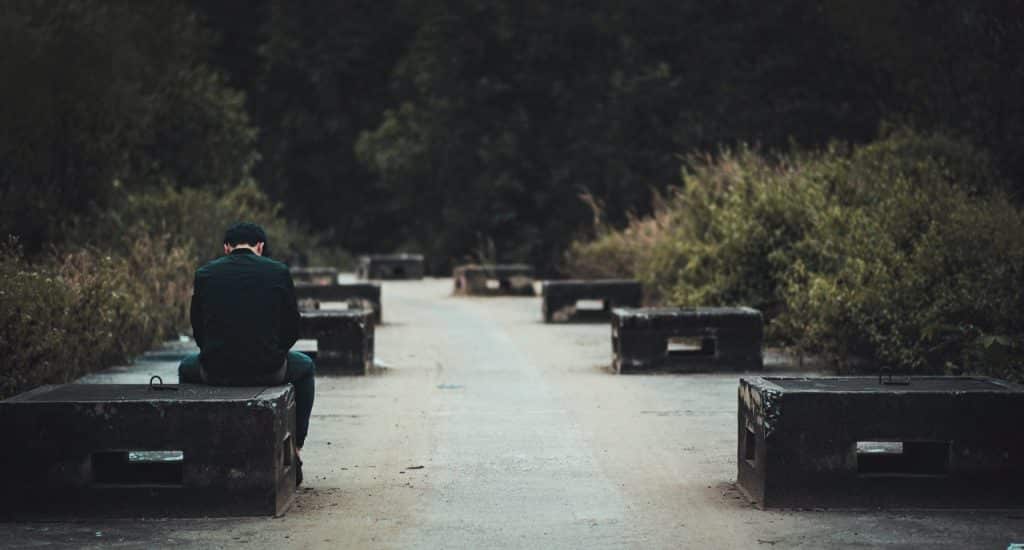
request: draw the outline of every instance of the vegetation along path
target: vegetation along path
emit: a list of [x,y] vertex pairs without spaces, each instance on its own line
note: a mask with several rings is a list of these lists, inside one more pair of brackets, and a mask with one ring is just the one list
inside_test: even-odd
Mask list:
[[[377,331],[378,374],[361,378],[321,376],[310,438],[304,453],[306,481],[289,513],[284,518],[169,519],[0,524],[0,547],[65,548],[221,547],[518,548],[1005,548],[1009,541],[1024,541],[1024,513],[1003,511],[905,512],[768,511],[756,510],[731,486],[735,476],[737,375],[616,376],[605,370],[610,361],[610,334],[606,324],[542,325],[538,298],[452,298],[448,279],[384,284],[385,323]],[[155,360],[117,369],[83,380],[137,382],[159,373],[173,380],[174,362]]]

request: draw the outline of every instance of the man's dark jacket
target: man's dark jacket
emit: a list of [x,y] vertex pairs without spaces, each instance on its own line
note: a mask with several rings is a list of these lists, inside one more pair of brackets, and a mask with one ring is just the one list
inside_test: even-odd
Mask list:
[[229,380],[269,374],[281,369],[288,351],[298,338],[300,318],[289,268],[280,262],[257,255],[246,249],[236,249],[230,254],[208,263],[196,270],[191,308],[191,322],[195,338],[200,350],[200,362],[204,371],[212,378]]

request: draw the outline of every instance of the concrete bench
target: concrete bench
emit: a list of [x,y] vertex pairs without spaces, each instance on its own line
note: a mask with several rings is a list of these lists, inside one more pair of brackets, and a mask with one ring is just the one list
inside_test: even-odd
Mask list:
[[311,283],[325,285],[336,284],[338,279],[339,270],[332,267],[293,267],[289,269],[293,279],[297,283]]
[[327,285],[320,285],[312,283],[295,283],[295,293],[301,307],[305,302],[312,302],[312,309],[320,309],[321,304],[325,302],[340,302],[345,303],[349,309],[368,309],[374,311],[374,323],[381,323],[382,316],[381,288],[379,284],[369,283],[351,283]]
[[758,370],[762,368],[763,319],[760,312],[750,308],[621,308],[612,310],[612,340],[615,370],[620,373],[630,373],[660,370],[690,372]]
[[[643,298],[643,290],[639,281],[622,279],[597,279],[593,280],[571,280],[543,281],[542,286],[542,312],[545,323],[557,320],[582,320],[591,319],[607,321],[613,308],[618,307],[641,307]],[[601,307],[595,311],[581,308],[581,301],[601,301]]]
[[534,295],[533,283],[534,279],[533,267],[522,264],[501,264],[497,265],[465,265],[456,267],[453,272],[454,288],[454,293],[458,295]]
[[417,280],[423,278],[425,271],[423,254],[389,254],[387,255],[365,255],[360,257],[356,274],[358,279],[410,279]]
[[294,497],[295,481],[293,438],[295,422],[293,389],[290,385],[271,387],[217,387],[198,385],[149,385],[69,384],[42,387],[0,402],[0,425],[6,441],[0,448],[0,495],[0,515],[11,517],[92,516],[134,517],[147,516],[193,516],[284,515]]
[[315,339],[317,343],[317,351],[314,355],[318,371],[325,372],[338,372],[348,374],[365,374],[373,368],[374,334],[373,312],[366,310],[320,310],[301,312],[300,339]]
[[891,384],[877,377],[835,377],[825,378],[759,377],[741,379],[739,390],[738,443],[738,486],[761,507],[1004,507],[1024,505],[1024,440],[1018,420],[1024,408],[1024,387],[990,378],[950,377],[914,377]]

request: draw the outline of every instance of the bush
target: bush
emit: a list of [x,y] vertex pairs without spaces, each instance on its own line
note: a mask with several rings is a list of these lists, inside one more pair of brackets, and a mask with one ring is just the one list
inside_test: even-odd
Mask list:
[[784,275],[786,310],[777,320],[780,330],[804,349],[828,353],[840,361],[852,355],[868,356],[898,368],[927,371],[982,372],[1005,377],[1021,376],[1020,337],[1024,332],[1019,313],[1024,301],[1018,285],[1024,275],[1024,215],[999,193],[977,197],[952,184],[940,190],[900,179],[885,188],[889,198],[866,208],[836,209],[820,217],[814,234],[820,237],[801,244],[805,255]]
[[[566,258],[566,271],[575,276],[634,276],[644,283],[650,300],[681,305],[717,305],[743,303],[772,312],[779,308],[778,273],[786,268],[792,260],[792,249],[812,222],[812,216],[825,203],[824,188],[831,175],[832,163],[823,162],[808,170],[808,162],[795,158],[768,159],[747,147],[734,151],[725,151],[718,158],[692,157],[687,160],[692,169],[683,172],[683,185],[656,202],[652,216],[633,220],[622,230],[614,231],[602,226],[595,241],[573,243]],[[614,272],[602,272],[589,266],[601,266]]]
[[1019,283],[1024,275],[1024,213],[1010,202],[986,155],[950,137],[899,132],[853,151],[839,145],[814,154],[794,154],[771,158],[746,148],[721,154],[717,159],[691,159],[681,187],[658,205],[650,218],[634,220],[623,230],[602,229],[595,241],[575,243],[567,256],[568,272],[587,276],[597,271],[591,266],[611,266],[618,274],[642,279],[652,299],[672,305],[750,305],[766,312],[769,341],[831,356],[842,369],[855,356],[876,364],[917,371],[982,372],[1017,379],[1024,373],[1024,324],[1019,315],[1024,299]]
[[302,227],[283,218],[280,204],[273,202],[255,183],[246,183],[223,191],[212,189],[177,189],[170,186],[122,195],[115,203],[115,207],[73,221],[68,233],[82,235],[87,241],[99,243],[114,249],[127,250],[140,235],[149,235],[155,238],[168,238],[176,245],[190,248],[197,264],[214,259],[222,253],[222,240],[225,229],[232,223],[239,221],[251,221],[265,226],[270,242],[267,250],[274,258],[290,263],[328,262],[346,268],[352,261],[342,251],[324,248],[317,237]]
[[120,197],[118,209],[70,220],[62,233],[69,236],[68,242],[55,245],[48,254],[28,260],[13,242],[0,251],[0,351],[7,360],[0,370],[0,399],[40,384],[69,382],[84,374],[130,358],[189,327],[188,311],[195,268],[220,254],[224,229],[234,221],[251,220],[265,225],[277,257],[293,258],[303,255],[314,261],[348,258],[341,253],[317,248],[316,238],[280,218],[280,208],[253,185],[244,184],[219,195],[209,190],[163,188]]
[[577,239],[572,242],[567,250],[563,268],[563,272],[572,276],[582,278],[604,278],[631,277],[642,271],[642,264],[650,254],[650,248],[664,238],[663,233],[671,221],[666,217],[670,210],[660,207],[654,208],[654,214],[648,218],[630,217],[628,227],[618,231],[612,229],[603,222],[603,206],[590,195],[586,194],[581,197],[594,211],[594,228],[596,237],[590,240]]
[[6,359],[0,374],[0,397],[5,397],[44,383],[64,383],[102,366],[126,360],[149,347],[180,325],[185,316],[184,307],[191,290],[187,267],[190,262],[184,249],[171,247],[154,256],[151,246],[162,245],[143,238],[126,257],[111,256],[93,248],[53,256],[40,263],[30,264],[12,242],[5,246],[0,259],[0,351]]

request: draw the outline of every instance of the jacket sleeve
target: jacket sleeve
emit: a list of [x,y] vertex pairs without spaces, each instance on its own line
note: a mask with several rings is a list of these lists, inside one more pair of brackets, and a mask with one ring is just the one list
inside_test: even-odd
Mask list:
[[200,290],[198,272],[194,278],[193,289],[193,294],[191,299],[190,318],[193,332],[193,336],[198,346],[202,349],[204,342],[204,336],[202,332],[203,322],[202,303],[200,297]]
[[285,281],[283,297],[284,301],[280,310],[282,315],[280,322],[281,332],[280,336],[281,340],[281,344],[284,349],[290,349],[295,343],[299,336],[301,318],[298,308],[293,281],[289,272],[285,271]]

